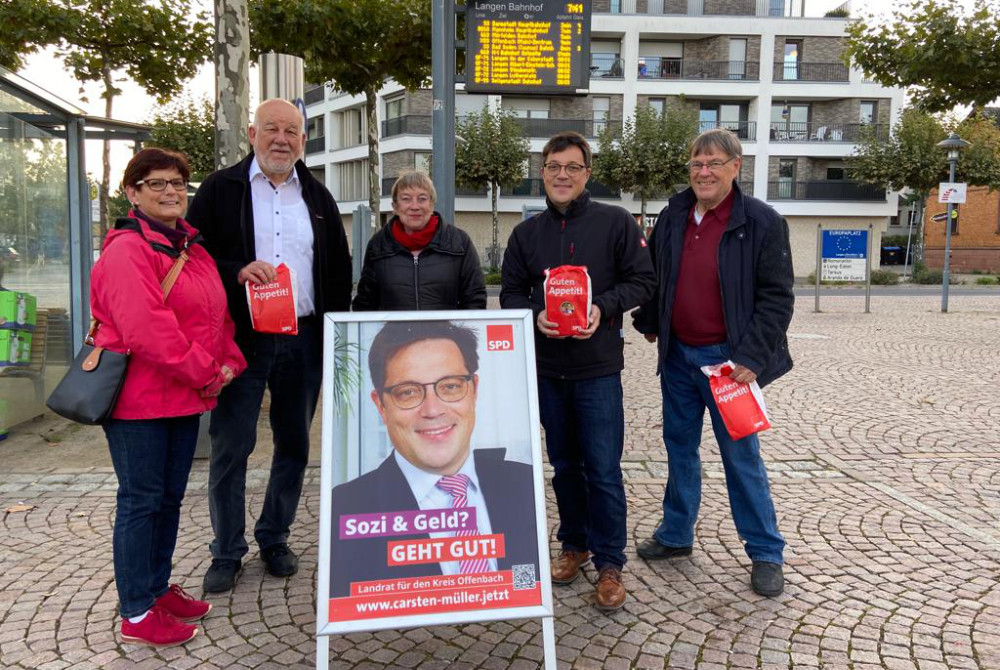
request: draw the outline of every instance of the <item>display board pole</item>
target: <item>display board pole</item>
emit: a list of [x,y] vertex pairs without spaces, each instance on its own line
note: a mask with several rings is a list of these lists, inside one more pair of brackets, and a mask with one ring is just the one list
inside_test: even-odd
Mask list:
[[820,288],[822,268],[822,225],[817,223],[816,261],[815,280],[815,303],[814,312],[820,312]]
[[454,222],[455,172],[455,0],[432,0],[432,177],[437,195],[436,208],[447,222]]
[[868,238],[866,262],[866,290],[865,313],[870,313],[871,278],[872,262],[873,238],[873,228],[872,224],[869,224],[868,229]]

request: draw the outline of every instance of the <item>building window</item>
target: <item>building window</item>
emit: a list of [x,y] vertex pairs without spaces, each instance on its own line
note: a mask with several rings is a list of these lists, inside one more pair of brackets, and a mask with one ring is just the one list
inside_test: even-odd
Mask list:
[[344,148],[359,145],[365,143],[362,108],[354,108],[342,111],[337,116],[339,123],[339,134],[337,137],[338,144],[337,148]]
[[325,119],[323,115],[318,116],[308,120],[307,129],[307,139],[315,139],[324,137]]
[[546,99],[508,98],[504,97],[500,105],[505,109],[511,110],[517,118],[544,119],[549,119],[550,101]]
[[385,115],[387,120],[399,118],[403,116],[403,112],[404,96],[397,96],[399,97],[385,100]]
[[810,108],[808,104],[772,104],[771,123],[771,139],[782,141],[803,141],[808,139],[809,133],[809,124]]
[[414,169],[429,175],[431,171],[432,156],[431,152],[414,152]]
[[657,97],[648,99],[648,104],[650,108],[662,117],[664,113],[666,105],[666,98],[660,97]]
[[603,131],[607,125],[610,113],[610,97],[593,97],[593,133],[595,135]]
[[797,165],[797,159],[791,158],[784,158],[779,159],[778,178],[778,198],[791,199],[795,197],[795,188]]
[[877,118],[877,101],[860,101],[860,123],[863,125],[872,124],[876,122]]
[[784,47],[782,77],[783,80],[797,80],[800,78],[799,65],[801,62],[802,44],[801,40],[786,40]]
[[716,128],[724,128],[732,131],[742,139],[747,139],[747,127],[748,109],[746,105],[735,103],[701,103],[699,113],[700,131]]
[[369,194],[368,183],[368,162],[366,158],[362,160],[352,161],[342,163],[337,166],[338,174],[337,184],[338,188],[337,199],[341,201],[348,201],[367,200]]

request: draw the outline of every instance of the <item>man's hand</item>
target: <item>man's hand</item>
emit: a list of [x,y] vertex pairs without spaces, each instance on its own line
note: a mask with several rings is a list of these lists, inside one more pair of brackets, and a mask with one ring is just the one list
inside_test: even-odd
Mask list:
[[248,281],[258,284],[265,284],[275,281],[277,275],[275,267],[265,261],[259,260],[255,260],[240,270],[238,274],[238,280],[240,284],[244,284]]
[[574,339],[585,340],[590,338],[596,331],[600,323],[601,315],[601,310],[596,304],[592,304],[590,311],[587,328],[579,330],[578,334],[573,336]]
[[558,325],[554,322],[548,321],[545,317],[546,312],[543,309],[538,315],[536,321],[536,325],[539,331],[540,332],[548,337],[556,339],[563,339],[567,336],[559,334],[558,329],[557,331]]
[[753,382],[757,379],[757,375],[753,371],[746,367],[739,364],[734,364],[734,368],[730,375],[730,378],[739,383],[746,383],[748,384]]
[[656,343],[658,336],[655,334],[644,334],[644,337],[647,342],[652,343]]

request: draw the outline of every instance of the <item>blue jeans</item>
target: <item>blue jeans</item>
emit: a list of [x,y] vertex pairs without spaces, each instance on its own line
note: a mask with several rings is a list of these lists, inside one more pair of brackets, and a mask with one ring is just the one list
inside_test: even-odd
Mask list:
[[167,591],[178,530],[181,503],[185,493],[199,431],[199,414],[181,417],[146,420],[110,420],[103,425],[118,483],[117,510],[113,534],[113,555],[116,586],[119,594],[121,617],[140,616],[154,605],[155,599]]
[[681,547],[693,545],[695,527],[701,499],[701,467],[699,451],[705,407],[709,409],[713,429],[722,457],[731,512],[737,531],[745,543],[745,550],[751,561],[765,561],[781,564],[785,542],[779,531],[765,467],[759,452],[759,441],[756,434],[737,440],[730,438],[711,395],[707,377],[700,371],[700,367],[724,362],[730,358],[729,345],[688,346],[673,338],[669,345],[668,354],[660,377],[663,400],[663,437],[668,455],[668,481],[663,501],[663,519],[653,536],[664,546]]
[[270,421],[274,442],[273,458],[264,503],[253,534],[261,550],[287,541],[300,498],[309,452],[309,432],[317,404],[322,378],[322,320],[317,315],[299,319],[299,334],[294,336],[255,333],[247,369],[222,391],[210,422],[212,445],[209,479],[209,506],[214,539],[209,545],[213,558],[239,560],[249,551],[245,538],[246,518],[245,484],[248,459],[256,445],[257,423],[265,390],[270,389]]
[[548,458],[555,471],[552,484],[556,497],[560,523],[557,537],[563,548],[578,551],[589,550],[598,569],[608,564],[622,569],[626,560],[624,552],[627,540],[626,517],[627,507],[620,464],[624,438],[623,396],[620,373],[582,380],[565,380],[538,376],[540,416],[545,432]]

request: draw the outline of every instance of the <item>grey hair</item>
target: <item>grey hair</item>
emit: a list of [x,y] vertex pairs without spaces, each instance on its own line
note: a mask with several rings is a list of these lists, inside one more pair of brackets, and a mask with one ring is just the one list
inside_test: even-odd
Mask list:
[[420,189],[425,191],[429,194],[432,204],[436,202],[436,190],[431,179],[426,173],[415,170],[407,170],[402,172],[393,185],[391,192],[392,203],[397,203],[397,196],[400,191],[410,189]]
[[742,158],[742,146],[736,135],[730,130],[722,128],[713,128],[703,132],[694,139],[691,145],[690,156],[693,157],[700,154],[707,153],[715,148],[731,158]]

